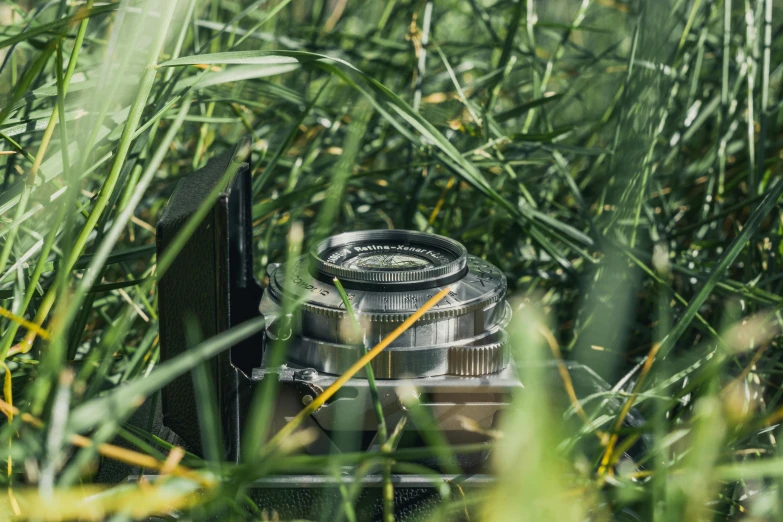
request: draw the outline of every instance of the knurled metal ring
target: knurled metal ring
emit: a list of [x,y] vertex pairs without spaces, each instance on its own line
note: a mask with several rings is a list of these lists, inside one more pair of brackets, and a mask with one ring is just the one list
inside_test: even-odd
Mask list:
[[507,366],[509,357],[506,339],[505,337],[500,341],[478,346],[467,345],[450,347],[448,351],[448,374],[459,376],[479,376],[499,372]]
[[[446,319],[466,315],[480,309],[486,308],[499,301],[505,295],[501,293],[489,295],[485,298],[466,305],[444,309],[432,309],[426,312],[418,321],[425,322]],[[389,323],[395,323],[402,322],[415,313],[415,311],[410,311],[406,312],[360,312],[358,315],[364,320],[372,322]],[[302,311],[340,319],[348,316],[346,310],[326,307],[306,302],[305,302],[300,305]]]
[[[489,332],[457,345],[439,345],[401,350],[387,350],[383,357],[378,357],[371,362],[376,378],[401,378],[414,376],[423,377],[442,375],[469,376],[479,376],[499,372],[508,365],[509,359],[507,336],[499,325]],[[297,342],[297,349],[289,353],[289,358],[296,364],[313,368],[325,373],[341,374],[351,366],[362,353],[360,346],[321,341],[306,337],[298,337]]]

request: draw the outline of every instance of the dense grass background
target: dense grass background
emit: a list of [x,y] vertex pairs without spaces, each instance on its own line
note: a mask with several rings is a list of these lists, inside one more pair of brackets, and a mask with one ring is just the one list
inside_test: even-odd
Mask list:
[[[171,261],[155,258],[155,223],[176,181],[247,134],[253,137],[254,226],[258,275],[266,264],[333,232],[369,228],[412,228],[452,236],[505,271],[515,302],[514,345],[526,391],[516,398],[495,453],[498,487],[466,500],[452,490],[442,518],[471,506],[475,520],[579,520],[637,516],[642,520],[783,519],[783,466],[777,442],[783,410],[781,383],[781,196],[783,5],[778,0],[336,1],[262,0],[250,3],[227,0],[40,2],[6,0],[0,7],[0,358],[5,380],[0,451],[8,464],[1,510],[27,518],[139,518],[175,505],[193,517],[255,511],[241,490],[255,477],[309,462],[296,456],[297,439],[268,458],[236,467],[206,462],[167,447],[125,422],[142,397],[151,397],[176,374],[174,367],[159,367],[155,278]],[[176,476],[153,483],[116,486],[98,495],[93,480],[99,446],[118,436],[133,444],[135,454],[99,447],[105,458],[135,462]],[[563,358],[587,364],[609,382],[612,391],[571,398],[568,371],[555,383],[530,362]],[[405,457],[392,454],[348,457],[360,474]],[[224,349],[240,332],[199,345],[200,355]],[[635,429],[623,424],[631,405],[647,420]],[[641,437],[649,442],[633,462],[622,456]],[[350,491],[340,515],[352,520]]]

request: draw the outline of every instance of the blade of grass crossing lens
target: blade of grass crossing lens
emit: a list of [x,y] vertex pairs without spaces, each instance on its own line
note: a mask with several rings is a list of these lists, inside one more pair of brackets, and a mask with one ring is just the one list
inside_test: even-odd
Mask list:
[[346,371],[331,385],[319,395],[287,424],[270,440],[265,449],[265,454],[274,449],[288,436],[313,412],[321,406],[373,359],[410,327],[423,315],[445,297],[452,290],[446,286],[425,303],[422,307],[409,317],[393,331],[364,355]]

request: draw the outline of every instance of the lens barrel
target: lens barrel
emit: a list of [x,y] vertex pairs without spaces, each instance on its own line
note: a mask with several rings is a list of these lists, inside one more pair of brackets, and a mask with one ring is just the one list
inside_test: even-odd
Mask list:
[[[315,246],[309,254],[293,261],[291,268],[281,264],[268,269],[270,282],[259,307],[269,322],[268,333],[274,338],[283,296],[287,294],[302,304],[290,320],[292,336],[288,350],[288,360],[293,364],[339,375],[363,354],[362,344],[370,348],[379,342],[441,289],[449,286],[450,293],[389,346],[372,364],[376,377],[388,379],[442,375],[484,375],[502,370],[508,363],[504,329],[510,318],[510,308],[505,301],[506,280],[502,272],[490,263],[469,254],[460,242],[438,235],[399,230],[372,230],[341,234],[329,238]],[[334,283],[335,277],[343,284],[362,328],[361,339],[356,337],[349,317]]]

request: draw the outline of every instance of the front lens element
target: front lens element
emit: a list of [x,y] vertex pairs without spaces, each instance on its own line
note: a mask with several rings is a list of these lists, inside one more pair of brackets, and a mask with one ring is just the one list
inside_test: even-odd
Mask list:
[[369,270],[413,270],[428,267],[434,265],[431,261],[422,257],[399,253],[393,253],[391,254],[360,254],[346,261],[343,266],[347,268],[351,268]]

